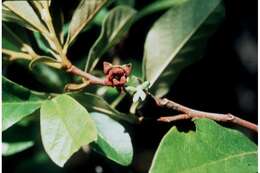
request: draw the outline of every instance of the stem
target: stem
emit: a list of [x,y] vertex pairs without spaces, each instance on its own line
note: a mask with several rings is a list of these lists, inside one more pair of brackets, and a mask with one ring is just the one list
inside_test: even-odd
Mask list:
[[6,49],[3,48],[2,51],[2,53],[7,55],[9,56],[9,60],[23,59],[30,60],[31,60],[35,57],[33,57],[29,54],[28,53],[18,52]]
[[73,74],[81,77],[87,81],[88,83],[89,81],[89,84],[99,85],[112,86],[107,84],[104,82],[106,81],[93,75],[89,73],[83,71],[77,67],[73,65],[70,66],[72,67],[69,67],[66,71]]
[[226,122],[235,124],[246,128],[252,130],[256,132],[258,132],[258,127],[257,125],[228,113],[228,114],[211,113],[202,111],[195,110],[182,105],[174,102],[165,98],[163,99],[155,98],[156,101],[158,106],[160,107],[164,107],[172,109],[179,112],[184,113],[175,116],[161,117],[157,120],[163,122],[171,122],[181,120],[185,120],[195,118],[206,118],[220,122]]
[[121,93],[111,104],[110,106],[113,108],[117,108],[115,107],[123,100],[126,95],[126,93]]
[[56,57],[58,61],[61,61],[63,66],[65,67],[69,67],[71,64],[66,55],[66,52],[63,51],[63,47],[62,47],[61,43],[56,34],[56,32],[53,25],[52,18],[50,14],[49,7],[44,7],[41,12],[43,13],[42,18],[45,22],[47,26],[49,32],[44,34],[43,32],[43,35],[45,38],[49,43],[49,44],[52,48],[54,50],[58,53],[60,57],[55,56],[55,59]]

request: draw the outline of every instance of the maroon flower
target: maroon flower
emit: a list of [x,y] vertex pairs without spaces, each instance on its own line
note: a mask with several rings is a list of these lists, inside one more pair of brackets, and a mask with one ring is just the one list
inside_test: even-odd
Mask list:
[[107,62],[104,62],[103,65],[103,69],[106,76],[105,81],[106,85],[110,85],[114,87],[120,88],[124,86],[124,85],[127,81],[127,78],[131,72],[131,64],[121,65],[123,66],[117,65],[113,65]]

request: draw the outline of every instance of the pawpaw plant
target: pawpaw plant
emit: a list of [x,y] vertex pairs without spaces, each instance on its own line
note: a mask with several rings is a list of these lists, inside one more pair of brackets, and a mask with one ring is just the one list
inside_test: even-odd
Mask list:
[[[48,157],[44,157],[48,164],[63,167],[73,163],[78,151],[83,152],[86,156],[93,152],[107,159],[108,163],[121,165],[131,172],[135,159],[135,135],[130,131],[148,121],[159,122],[169,127],[156,149],[149,169],[149,173],[213,173],[217,172],[234,173],[257,173],[257,145],[245,135],[237,130],[224,127],[225,123],[230,124],[235,124],[253,131],[258,131],[256,125],[231,114],[220,114],[198,111],[173,102],[167,95],[182,70],[203,57],[208,41],[218,28],[225,17],[225,4],[220,0],[162,0],[152,1],[143,6],[138,6],[139,2],[132,0],[121,1],[99,0],[86,0],[62,2],[52,0],[40,1],[23,0],[17,1],[5,0],[2,4],[2,43],[3,65],[2,88],[2,132],[3,136],[2,153],[4,157],[16,156],[33,148],[38,150],[35,155],[47,153]],[[132,57],[121,58],[120,51],[128,38],[132,28],[151,15],[156,16],[144,37],[143,56],[137,60]],[[194,125],[195,130],[181,131],[174,122],[179,120],[188,121]],[[154,115],[147,115],[143,109],[162,109],[167,112],[176,112],[159,115],[158,111],[154,111]],[[38,160],[32,163],[36,165],[42,163]],[[97,167],[96,172],[102,172],[101,168]]]

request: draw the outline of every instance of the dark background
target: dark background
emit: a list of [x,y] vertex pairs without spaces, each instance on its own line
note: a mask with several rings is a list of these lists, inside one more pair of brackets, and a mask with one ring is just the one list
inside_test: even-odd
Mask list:
[[[257,1],[229,0],[225,0],[226,13],[226,17],[215,34],[209,40],[205,55],[203,59],[184,70],[172,87],[171,92],[166,96],[178,102],[196,109],[207,111],[223,113],[231,113],[243,118],[252,122],[257,123],[257,56],[257,44],[258,40],[257,25]],[[43,152],[42,146],[36,146],[30,149],[9,157],[3,157],[3,172],[8,173],[28,173],[35,172],[39,173],[54,172],[97,172],[102,166],[103,172],[108,173],[136,172],[137,173],[147,172],[151,162],[154,152],[162,137],[173,124],[167,125],[148,121],[143,124],[136,126],[127,126],[132,137],[135,154],[133,164],[128,167],[122,167],[93,152],[87,154],[80,151],[67,163],[63,169],[56,166]],[[120,50],[115,50],[119,57],[126,60],[130,57],[134,57],[135,61],[140,62],[143,55],[143,48],[145,37],[149,29],[155,20],[159,17],[161,12],[148,16],[136,23],[132,27],[128,35],[120,45]],[[86,48],[90,47],[99,33],[99,28],[95,26],[89,31],[81,34],[80,39],[70,48],[69,57],[77,53],[79,59],[86,52]],[[29,73],[16,64],[10,64],[7,69],[5,66],[3,73],[10,78],[23,84],[32,86],[39,91],[40,82],[28,80]],[[63,10],[69,17],[72,8],[76,7],[75,3],[69,3],[60,3]],[[242,128],[231,126],[241,131],[257,143],[257,135],[249,131]],[[152,1],[147,0],[136,1],[135,8],[140,10]],[[182,122],[175,124],[179,126],[190,127],[191,122]],[[18,71],[20,75],[17,77]]]

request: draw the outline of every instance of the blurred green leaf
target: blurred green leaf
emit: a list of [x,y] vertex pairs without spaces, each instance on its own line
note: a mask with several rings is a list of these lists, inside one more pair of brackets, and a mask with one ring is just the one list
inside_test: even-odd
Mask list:
[[22,142],[18,142],[10,143],[3,142],[2,145],[2,155],[4,156],[8,156],[18,153],[27,149],[33,146],[33,141],[26,141]]
[[125,6],[119,6],[112,9],[104,20],[102,25],[102,29],[99,37],[91,48],[89,52],[89,53],[86,65],[85,70],[89,72],[92,71],[100,59],[103,54],[109,49],[115,45],[124,35],[128,30],[132,23],[133,18],[136,12],[136,11],[129,7]]
[[212,120],[203,119],[194,120],[196,127],[196,132],[191,131],[187,133],[180,132],[174,127],[164,136],[156,152],[149,172],[152,173],[171,172],[194,173],[217,173],[221,172],[230,173],[250,173],[257,172],[257,146],[241,133],[233,130],[222,127]]
[[118,5],[126,5],[132,7],[134,7],[135,3],[135,0],[118,0],[116,1]]
[[104,8],[101,9],[97,14],[93,20],[94,20],[94,23],[100,26],[102,25],[103,21],[108,14],[109,13],[108,9],[104,7]]
[[4,77],[2,77],[2,86],[3,86],[2,90],[3,90],[2,94],[3,98],[2,111],[3,125],[2,129],[3,131],[7,129],[25,117],[31,114],[38,109],[41,105],[43,101],[47,97],[42,94],[28,89],[11,81]]
[[151,82],[152,87],[151,92],[159,96],[163,96],[168,92],[170,85],[174,82],[181,70],[188,66],[201,57],[207,42],[206,42],[209,37],[216,29],[216,25],[220,22],[224,15],[224,9],[221,3],[221,0],[195,0],[189,1],[179,0],[175,0],[175,3],[172,8],[156,21],[154,25],[149,32],[145,42],[145,46],[143,67],[145,79]]
[[125,130],[125,128],[119,123],[108,116],[104,114],[95,112],[92,112],[91,115],[96,124],[98,132],[98,140],[93,144],[95,145],[91,145],[94,149],[94,150],[108,158],[122,165],[126,166],[130,164],[132,160],[133,156],[133,149],[130,136],[129,135]]
[[22,47],[23,47],[23,40],[20,39],[19,36],[16,35],[8,26],[3,23],[2,32],[3,33],[2,40],[2,48],[3,48],[16,51],[20,52]]
[[136,21],[137,20],[141,19],[148,15],[152,14],[156,12],[162,11],[170,8],[174,5],[176,4],[176,0],[157,0],[149,4],[139,11]]
[[54,99],[44,102],[41,108],[40,113],[41,134],[43,145],[46,151],[52,160],[58,165],[62,168],[65,163],[75,152],[79,150],[81,146],[86,145],[93,141],[97,139],[97,132],[96,127],[94,122],[91,118],[87,110],[76,101],[69,96],[64,94],[56,97]]
[[98,112],[103,113],[107,115],[109,115],[113,118],[117,120],[124,120],[130,122],[136,122],[137,120],[132,114],[133,119],[128,119],[129,115],[122,113],[113,108],[102,98],[96,95],[88,93],[84,93],[78,92],[80,93],[71,93],[70,95],[74,98],[85,107],[86,107],[88,111],[93,112]]
[[71,43],[85,26],[89,23],[100,9],[104,6],[107,1],[108,0],[81,0],[72,17],[69,27],[68,43],[67,44]]
[[99,87],[96,92],[96,93],[98,96],[103,98],[106,102],[111,103],[116,97],[120,95],[116,89],[111,87],[103,86],[104,87]]
[[[25,28],[27,25],[28,24],[32,26],[32,28],[37,29],[35,30],[39,31],[43,33],[48,31],[47,30],[43,23],[41,21],[37,14],[29,3],[28,1],[7,1],[3,2],[3,7],[9,10],[19,18],[23,19],[20,21],[26,21],[27,24],[24,25]],[[21,22],[17,22],[20,23],[21,25]],[[30,27],[29,29],[31,29]]]
[[40,63],[36,64],[35,63],[34,69],[33,67],[32,72],[37,81],[41,83],[44,87],[45,86],[48,92],[63,92],[64,90],[64,86],[68,83],[70,82],[70,75],[58,69],[55,69],[44,64]]
[[33,34],[35,38],[36,42],[40,49],[46,53],[50,53],[51,51],[50,47],[48,43],[44,38],[39,32],[33,32]]

